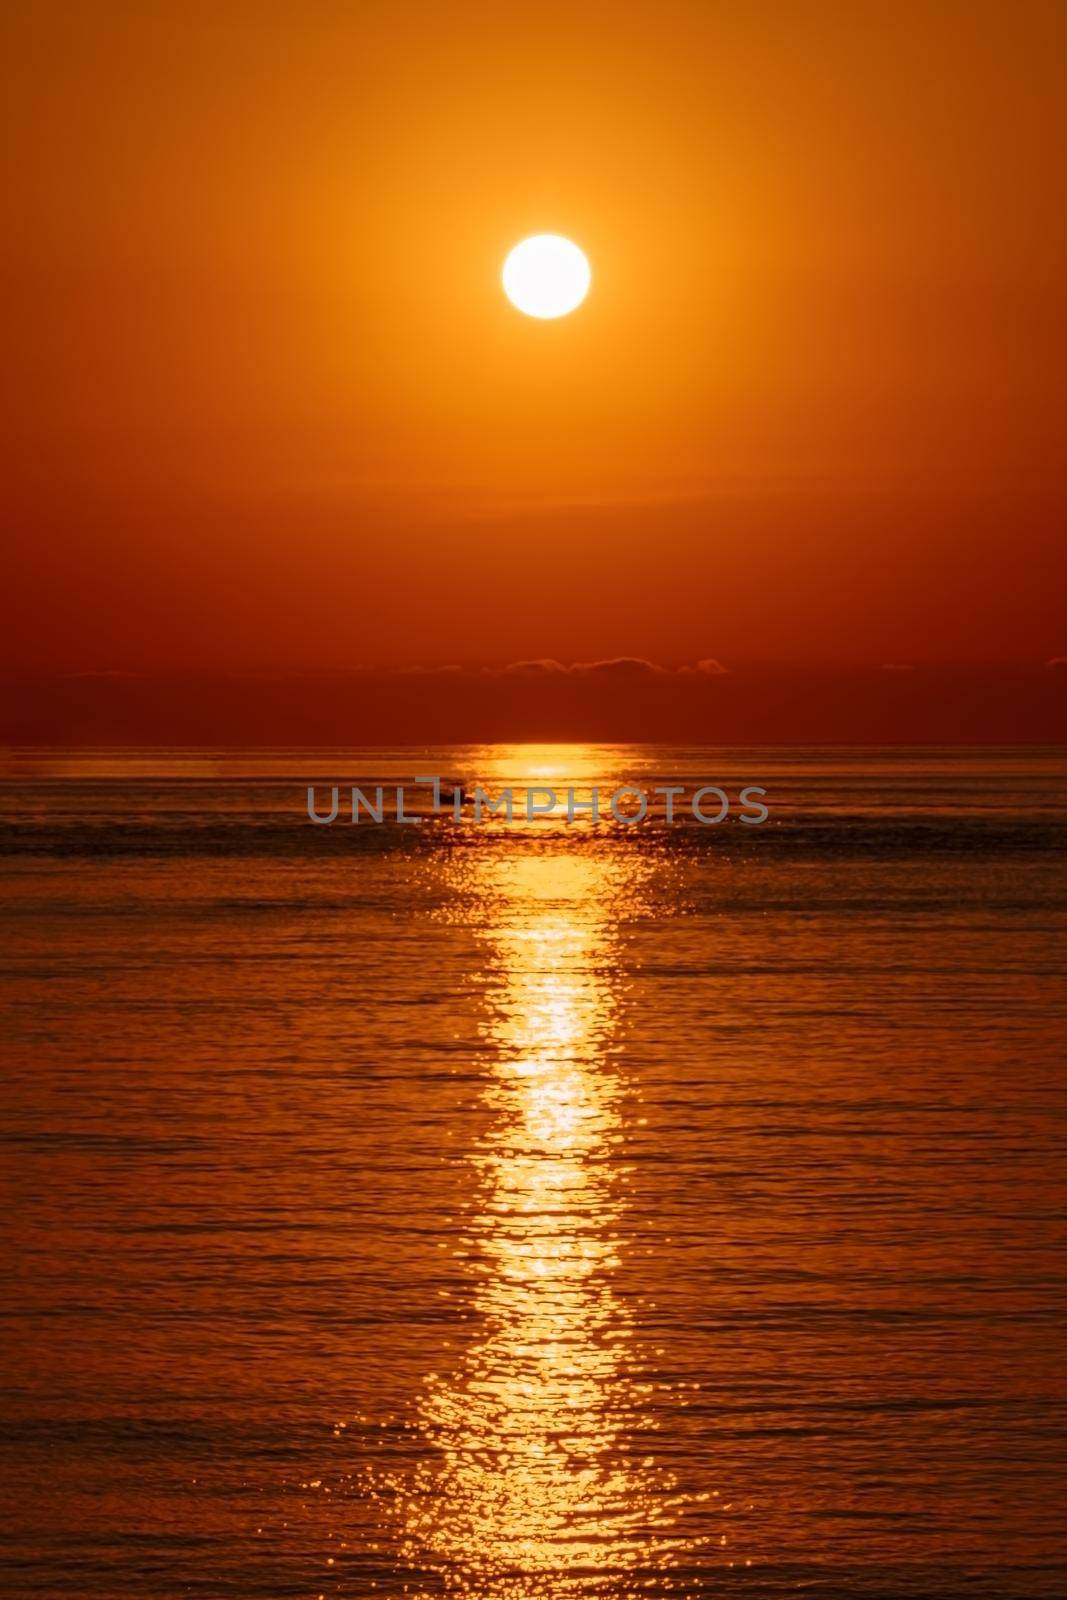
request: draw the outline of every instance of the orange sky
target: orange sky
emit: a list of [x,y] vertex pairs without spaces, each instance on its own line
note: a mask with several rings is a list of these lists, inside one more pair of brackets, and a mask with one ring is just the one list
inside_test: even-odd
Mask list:
[[[640,656],[655,662],[1041,660],[1064,651],[1064,274],[1062,4],[613,4],[86,3],[9,7],[5,27],[5,430],[14,442],[4,563],[9,601],[0,668],[10,672],[273,670]],[[521,318],[499,292],[500,262],[516,239],[545,229],[573,236],[591,257],[595,286],[583,309],[555,324]]]

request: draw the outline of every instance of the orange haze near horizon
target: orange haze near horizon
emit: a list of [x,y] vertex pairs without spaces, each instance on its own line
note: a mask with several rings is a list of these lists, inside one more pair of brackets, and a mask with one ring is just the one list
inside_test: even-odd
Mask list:
[[[118,4],[13,7],[4,23],[8,163],[3,281],[9,352],[4,424],[11,440],[4,672],[305,670],[637,656],[668,665],[697,660],[1039,660],[1064,651],[1064,276],[1062,6],[598,5]],[[572,237],[591,259],[594,289],[577,313],[550,324],[519,316],[500,292],[500,264],[515,241],[540,230]]]

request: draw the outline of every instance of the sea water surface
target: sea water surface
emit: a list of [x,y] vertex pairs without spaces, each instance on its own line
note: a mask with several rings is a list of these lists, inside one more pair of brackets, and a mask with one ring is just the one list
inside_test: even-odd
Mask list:
[[[319,752],[9,752],[0,764],[4,1204],[3,1593],[59,1600],[453,1595],[466,1600],[570,1600],[699,1595],[1048,1600],[1067,1592],[1062,1553],[1065,1413],[1064,1052],[1067,1024],[1067,754],[1060,752],[473,747]],[[500,784],[761,783],[772,813],[763,826],[563,821],[312,826],[306,785],[398,783],[422,773]]]

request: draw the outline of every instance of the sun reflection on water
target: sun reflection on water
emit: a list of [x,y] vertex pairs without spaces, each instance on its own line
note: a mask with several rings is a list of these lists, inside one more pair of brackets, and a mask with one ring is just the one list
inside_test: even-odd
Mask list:
[[479,1201],[463,1244],[481,1333],[456,1371],[433,1377],[421,1401],[418,1427],[433,1450],[432,1459],[397,1496],[407,1559],[452,1591],[476,1598],[645,1593],[652,1569],[665,1589],[672,1551],[674,1483],[650,1455],[649,1391],[639,1378],[633,1312],[612,1288],[626,1180],[623,1158],[625,1085],[612,1059],[620,1005],[617,964],[620,919],[639,892],[640,860],[560,851],[505,857],[493,851],[466,866],[485,914],[491,976],[485,1030],[491,1074],[484,1092],[489,1130],[470,1158],[477,1168]]

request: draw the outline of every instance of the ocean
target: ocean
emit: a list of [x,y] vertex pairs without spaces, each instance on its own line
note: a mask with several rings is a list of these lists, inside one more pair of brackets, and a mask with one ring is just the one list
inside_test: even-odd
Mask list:
[[[4,1239],[2,1592],[51,1600],[453,1595],[468,1600],[804,1595],[822,1600],[1051,1600],[1067,1592],[1063,1531],[1067,1383],[1064,1130],[1067,1003],[1067,751],[497,746],[347,751],[8,751],[0,761]],[[642,822],[432,816],[422,789],[414,825],[308,821],[307,786],[408,784],[419,773],[469,785],[765,787],[768,821],[705,826],[654,801]]]

